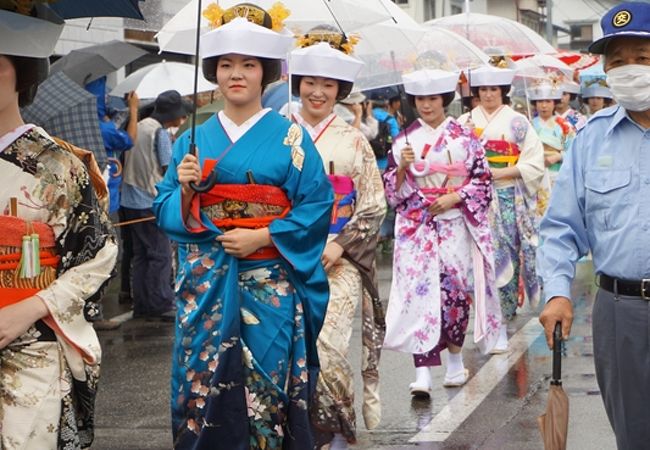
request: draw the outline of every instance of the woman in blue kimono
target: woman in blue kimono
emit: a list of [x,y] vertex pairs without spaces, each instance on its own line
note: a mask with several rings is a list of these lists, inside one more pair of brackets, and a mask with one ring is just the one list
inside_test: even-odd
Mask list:
[[[202,46],[204,76],[217,82],[225,100],[224,109],[196,129],[197,157],[189,154],[189,135],[182,135],[175,144],[173,158],[153,207],[159,224],[179,245],[179,271],[176,288],[178,308],[172,374],[172,415],[175,449],[309,449],[313,447],[308,411],[309,397],[317,378],[316,339],[324,319],[328,298],[328,282],[320,260],[327,239],[333,194],[321,160],[309,136],[276,113],[261,107],[262,88],[280,77],[280,59],[286,55],[292,39],[270,30],[273,20],[265,11],[247,3],[224,11],[215,6],[204,13],[217,28],[204,36]],[[197,195],[190,186],[215,170],[218,182],[210,192]]]

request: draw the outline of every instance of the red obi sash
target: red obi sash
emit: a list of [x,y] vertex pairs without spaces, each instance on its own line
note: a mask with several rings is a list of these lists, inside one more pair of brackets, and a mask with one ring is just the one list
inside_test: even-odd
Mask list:
[[[228,201],[235,201],[245,203],[254,203],[274,206],[284,208],[280,214],[255,217],[235,217],[215,218],[211,220],[214,225],[223,230],[227,230],[235,228],[256,229],[268,227],[273,220],[283,218],[291,211],[291,203],[283,190],[277,186],[257,184],[216,184],[210,192],[198,194],[200,207],[206,207],[216,205]],[[277,258],[281,256],[276,247],[271,246],[263,248],[243,259],[252,260],[261,260]],[[206,160],[204,165],[203,172],[204,177],[211,172],[217,161],[213,160]],[[196,220],[200,222],[198,215],[194,214]]]
[[488,162],[493,167],[506,167],[514,165],[519,161],[520,150],[517,144],[504,140],[487,140],[484,145]]
[[[6,251],[0,255],[0,308],[17,303],[34,295],[51,284],[56,278],[56,271],[60,258],[55,251],[55,240],[52,228],[46,224],[38,222],[29,222],[17,217],[0,215],[0,248]],[[38,234],[39,240],[39,257],[42,270],[40,274],[32,278],[20,278],[19,273],[19,267],[21,263],[23,236],[27,234]]]

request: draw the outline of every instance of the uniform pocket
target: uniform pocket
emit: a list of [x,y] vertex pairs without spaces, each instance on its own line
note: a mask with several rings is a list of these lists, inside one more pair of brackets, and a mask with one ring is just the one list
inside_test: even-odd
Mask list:
[[600,169],[596,170],[588,170],[585,175],[585,209],[588,216],[593,221],[592,225],[601,230],[614,230],[620,228],[623,224],[624,219],[623,215],[619,214],[622,206],[630,203],[632,197],[629,191],[631,180],[631,169]]

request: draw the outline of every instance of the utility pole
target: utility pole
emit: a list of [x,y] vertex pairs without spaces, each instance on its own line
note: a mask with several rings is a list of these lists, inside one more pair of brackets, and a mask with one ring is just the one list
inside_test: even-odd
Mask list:
[[549,43],[553,46],[553,33],[552,10],[552,0],[546,0],[546,38]]

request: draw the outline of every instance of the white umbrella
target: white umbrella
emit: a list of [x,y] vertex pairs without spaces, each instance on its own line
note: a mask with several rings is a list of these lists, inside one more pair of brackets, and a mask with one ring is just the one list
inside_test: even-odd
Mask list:
[[[176,90],[183,96],[194,94],[194,66],[191,64],[163,61],[163,62],[146,66],[136,71],[131,74],[111,91],[111,95],[117,96],[121,96],[132,91],[136,92],[140,98],[146,99],[151,98],[155,98],[161,93],[168,90]],[[211,91],[217,87],[201,75],[199,75],[198,92]]]
[[[366,25],[383,21],[389,19],[390,15],[378,0],[283,0],[282,3],[291,13],[284,22],[286,27],[296,34],[301,34],[318,25],[328,24],[341,28],[347,33]],[[192,0],[181,9],[172,19],[163,26],[156,36],[161,51],[166,51],[184,54],[195,54],[196,26],[198,0]],[[205,0],[202,5],[203,11],[212,4],[217,4],[223,9],[239,4],[242,0]],[[273,6],[278,0],[256,0],[255,4],[267,10]],[[201,23],[201,34],[209,31],[208,21],[202,16]]]

